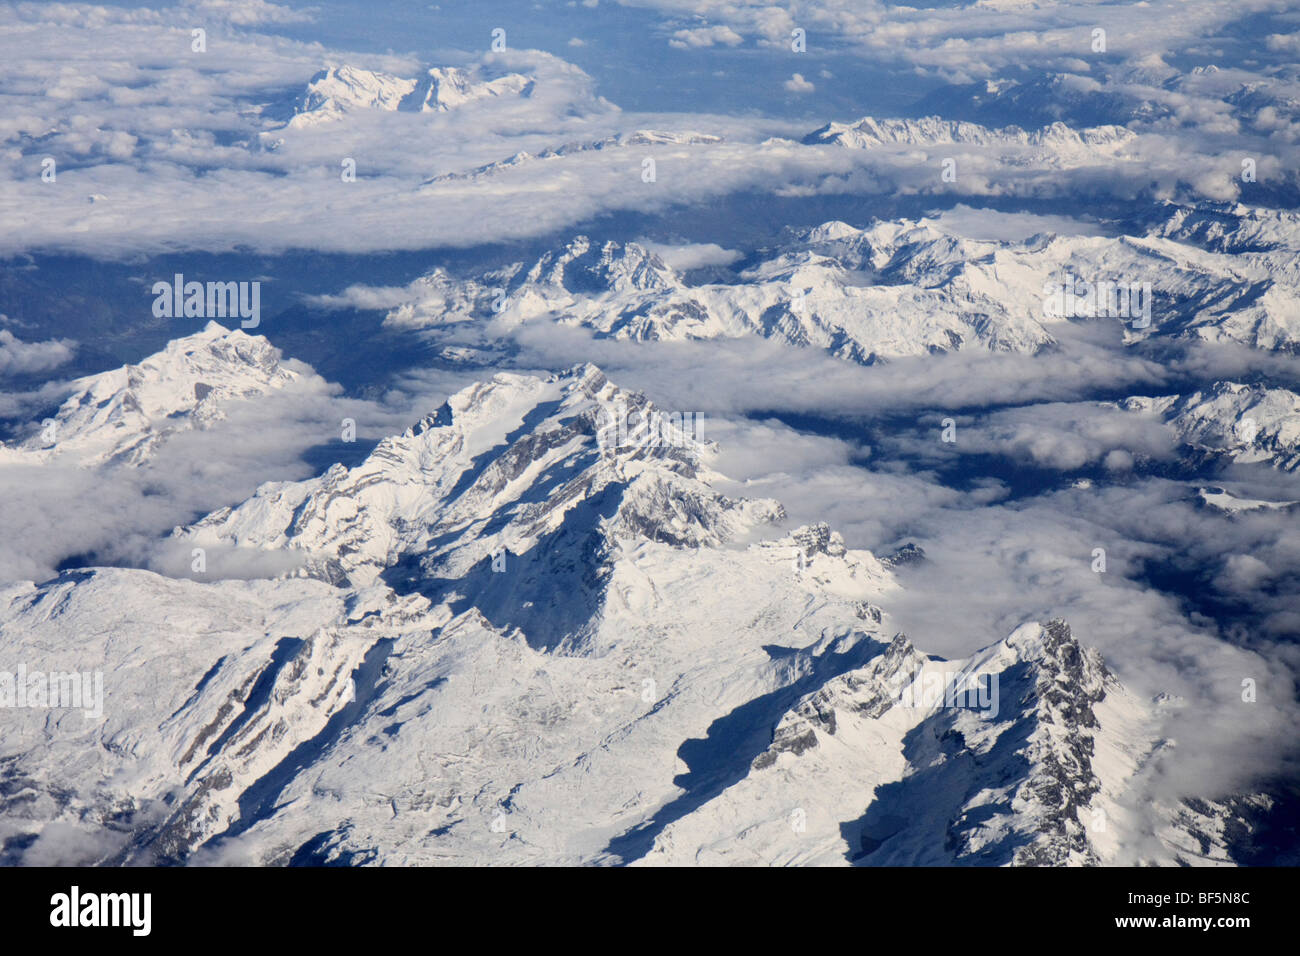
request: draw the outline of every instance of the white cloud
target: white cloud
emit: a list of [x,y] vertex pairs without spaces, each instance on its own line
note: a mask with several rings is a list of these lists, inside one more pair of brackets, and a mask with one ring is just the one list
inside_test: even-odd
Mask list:
[[[246,499],[265,480],[302,480],[315,472],[301,458],[310,449],[336,441],[343,417],[355,420],[359,439],[375,439],[399,432],[434,408],[447,396],[427,381],[423,391],[392,392],[390,404],[346,398],[300,363],[292,363],[304,376],[302,381],[252,401],[231,402],[224,410],[226,417],[203,429],[177,432],[161,443],[150,462],[137,468],[85,469],[70,461],[31,466],[12,459],[0,463],[0,525],[8,530],[0,545],[0,580],[45,580],[66,557],[94,552],[103,564],[122,563],[178,571],[177,557],[160,536],[208,511]],[[239,576],[282,571],[273,564],[258,564],[253,572],[238,572],[246,556],[220,564],[221,572]]]
[[681,271],[712,266],[723,266],[731,264],[744,256],[742,252],[725,248],[714,243],[665,244],[643,240],[637,240],[639,244],[658,255],[667,265],[675,270]]
[[1020,241],[1042,233],[1062,235],[1105,235],[1105,230],[1096,223],[1066,215],[1053,215],[1024,212],[1004,212],[993,209],[978,209],[965,204],[960,204],[941,212],[935,217],[938,227],[969,238],[1010,241]]
[[23,342],[7,329],[0,329],[0,375],[28,374],[47,371],[68,362],[75,353],[76,343],[68,339],[51,340],[40,342]]
[[[311,248],[343,252],[472,244],[541,235],[616,210],[650,213],[735,192],[762,190],[780,195],[934,194],[940,186],[915,149],[846,150],[798,145],[808,129],[782,121],[718,116],[629,114],[599,96],[592,77],[545,52],[513,50],[484,58],[484,70],[526,72],[537,81],[527,97],[496,97],[444,115],[360,110],[328,128],[283,130],[258,138],[271,121],[257,112],[260,103],[289,104],[323,64],[346,62],[412,78],[429,65],[404,56],[358,56],[214,25],[222,34],[205,55],[190,53],[188,19],[173,12],[30,5],[0,10],[0,60],[5,66],[0,95],[0,201],[15,212],[0,222],[0,251],[13,252],[37,246],[112,256],[164,249]],[[962,195],[1038,198],[1090,195],[1128,199],[1155,188],[1161,196],[1180,196],[1191,187],[1215,198],[1234,198],[1240,187],[1222,164],[1227,151],[1258,154],[1261,182],[1288,175],[1268,140],[1243,134],[1197,98],[1143,90],[1183,111],[1173,127],[1143,133],[1124,163],[1100,155],[1063,174],[1014,151],[967,146],[955,151]],[[639,128],[692,129],[724,135],[724,144],[652,148],[658,173],[654,184],[640,182],[642,151],[613,148],[573,152],[571,144],[592,144]],[[58,182],[40,183],[40,160],[47,155],[58,161]],[[724,45],[741,34],[716,25],[698,29]],[[343,157],[356,160],[357,181],[343,184],[338,169]],[[781,25],[750,9],[752,29],[771,32]],[[786,87],[805,92],[813,85],[797,73]],[[420,185],[438,174],[463,174],[460,180]],[[494,172],[472,175],[476,169],[505,163]],[[151,50],[149,64],[138,63],[141,48]],[[322,209],[339,225],[322,226]]]
[[810,81],[806,80],[800,73],[794,73],[783,85],[787,91],[802,94],[812,93],[815,89],[815,85]]
[[[1173,438],[1159,423],[1097,404],[1094,396],[1169,391],[1201,376],[1236,378],[1241,369],[1294,377],[1291,359],[1196,343],[1173,343],[1161,355],[1121,350],[1080,329],[1060,329],[1060,348],[1035,356],[966,352],[866,368],[763,340],[628,344],[537,321],[514,331],[515,362],[539,369],[595,360],[620,384],[644,389],[665,406],[701,412],[737,494],[770,494],[785,502],[793,521],[830,520],[853,544],[882,550],[912,538],[929,552],[887,611],[925,650],[961,656],[1027,620],[1063,616],[1140,695],[1171,691],[1192,702],[1180,715],[1178,756],[1149,782],[1160,793],[1239,785],[1290,740],[1279,707],[1290,706],[1296,655],[1281,643],[1297,626],[1293,595],[1272,590],[1300,574],[1300,542],[1293,522],[1276,513],[1225,518],[1199,506],[1186,483],[1151,476],[1148,463],[1170,459]],[[599,96],[593,78],[552,55],[520,50],[484,59],[484,69],[521,70],[537,78],[532,94],[438,115],[362,111],[327,130],[284,131],[276,149],[261,149],[259,103],[292,99],[320,66],[358,57],[230,28],[300,21],[302,12],[259,0],[203,0],[172,11],[28,4],[0,9],[0,203],[13,212],[0,225],[0,248],[58,247],[111,256],[178,248],[324,249],[349,253],[492,242],[536,236],[617,210],[652,213],[743,190],[796,198],[879,192],[891,197],[935,195],[932,148],[852,150],[794,143],[806,130],[770,119],[628,114]],[[1002,240],[1045,232],[1097,235],[1091,201],[1192,189],[1219,199],[1238,197],[1237,169],[1222,157],[1259,152],[1261,179],[1280,176],[1289,127],[1283,76],[1270,78],[1277,100],[1248,110],[1261,139],[1223,99],[1259,78],[1245,69],[1188,79],[1168,64],[1234,17],[1282,6],[1265,0],[1120,3],[1105,7],[1112,51],[1137,51],[1121,69],[1088,51],[1097,5],[997,3],[919,8],[830,0],[799,5],[799,21],[871,63],[957,80],[991,77],[1024,66],[1055,71],[1065,100],[1102,94],[1152,106],[1131,156],[1051,169],[1038,154],[956,146],[961,195],[1035,199],[1049,213],[993,213],[964,202],[938,215],[941,229]],[[339,417],[354,417],[371,438],[401,430],[475,370],[409,372],[378,402],[343,398],[319,381],[302,393],[234,409],[225,423],[178,437],[145,470],[101,476],[70,468],[0,468],[0,577],[45,577],[67,556],[86,551],[184,574],[186,560],[158,536],[196,513],[245,498],[259,482],[310,474],[300,455],[334,436]],[[681,50],[740,46],[751,36],[768,45],[731,54],[746,58],[788,45],[791,14],[766,0],[642,0],[674,17],[700,13],[712,25],[674,30],[668,43]],[[1243,602],[1255,617],[1248,651],[1223,623],[1152,579],[1148,563],[1178,574],[1201,570],[1197,598]],[[28,343],[0,328],[0,372],[44,372],[69,360],[77,343],[61,339]],[[559,151],[639,128],[722,132],[723,143]],[[312,308],[390,309],[412,297],[403,280],[307,297]],[[684,237],[680,243],[642,242],[677,270],[731,264],[742,251]],[[213,552],[213,574],[270,574],[285,570],[279,558]],[[1241,674],[1269,674],[1271,697],[1244,717],[1234,698]],[[1296,497],[1296,476],[1229,469],[1222,481],[1265,484],[1276,498]],[[395,55],[361,57],[365,65],[411,78],[430,64]],[[189,22],[199,14],[211,19],[215,41],[201,60],[189,52]],[[1113,483],[1073,489],[1051,472],[1108,469]],[[765,415],[775,412],[829,421],[835,435],[803,433]],[[937,409],[959,418],[960,447],[946,450],[935,438]],[[1007,471],[957,482],[950,469],[988,457]],[[507,161],[499,170],[423,186],[430,177]],[[1263,47],[1282,58],[1297,49],[1294,36],[1276,34]],[[59,158],[57,183],[39,182],[40,156]],[[358,182],[339,180],[340,157],[357,160]],[[1107,576],[1090,570],[1093,548],[1107,548]],[[798,72],[783,84],[790,93],[817,92]],[[50,397],[2,395],[9,410]],[[1045,485],[1024,491],[1015,482],[1032,469]],[[639,176],[645,155],[658,162],[653,184]],[[48,829],[46,850],[78,837]]]
[[195,15],[216,17],[238,26],[253,26],[267,24],[286,24],[310,22],[314,19],[312,10],[295,10],[285,5],[272,3],[267,0],[187,0],[182,5],[183,9]]
[[676,30],[669,42],[671,46],[679,48],[700,48],[711,47],[715,45],[736,46],[743,42],[743,37],[725,25]]
[[391,309],[411,301],[413,297],[422,291],[417,282],[406,286],[394,287],[378,287],[353,284],[337,294],[306,295],[303,299],[314,307],[329,310],[353,308],[363,310],[382,310]]

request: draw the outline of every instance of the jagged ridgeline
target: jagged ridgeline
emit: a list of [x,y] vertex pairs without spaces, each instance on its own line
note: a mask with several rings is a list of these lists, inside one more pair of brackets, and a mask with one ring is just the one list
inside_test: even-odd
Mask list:
[[[290,571],[273,578],[182,580],[128,567],[66,571],[50,581],[4,588],[2,633],[41,649],[48,668],[103,671],[103,716],[12,710],[5,737],[5,861],[15,863],[51,824],[77,826],[87,862],[426,863],[1101,863],[1114,861],[1130,834],[1158,829],[1148,862],[1229,862],[1265,798],[1134,807],[1132,781],[1162,750],[1160,705],[1132,697],[1062,622],[1027,624],[964,661],[929,658],[891,627],[888,608],[905,568],[926,558],[910,545],[879,561],[822,523],[786,531],[780,504],[723,495],[708,436],[585,364],[549,378],[502,373],[464,389],[405,432],[382,440],[362,462],[303,481],[266,483],[248,500],[175,530],[172,543],[214,554],[283,556]],[[59,414],[69,454],[87,468],[136,468],[178,432],[218,419],[226,404],[292,381],[262,338],[212,327],[137,366],[81,383]],[[154,378],[190,383],[166,403],[153,397]]]

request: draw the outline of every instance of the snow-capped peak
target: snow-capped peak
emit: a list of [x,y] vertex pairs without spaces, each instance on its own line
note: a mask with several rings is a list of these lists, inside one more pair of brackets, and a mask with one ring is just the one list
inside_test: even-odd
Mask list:
[[351,113],[364,110],[426,112],[447,112],[477,101],[504,96],[530,96],[535,80],[515,72],[489,78],[480,71],[450,67],[433,67],[417,78],[408,78],[346,65],[325,68],[313,76],[288,123],[289,128],[304,128],[338,120]]
[[[665,828],[645,862],[788,863],[882,865],[1086,865],[1113,861],[1117,834],[1140,832],[1145,823],[1123,800],[1141,766],[1161,750],[1154,705],[1137,700],[1109,673],[1098,654],[1080,644],[1064,621],[1029,623],[964,660],[948,661],[921,655],[904,635],[875,642],[865,663],[835,676],[792,703],[745,774],[692,815]],[[1177,847],[1162,862],[1200,862],[1225,858],[1223,840],[1204,840],[1200,858]],[[1186,836],[1186,807],[1149,808],[1178,842]]]
[[1208,389],[1184,395],[1128,398],[1120,407],[1135,413],[1156,414],[1171,427],[1179,440],[1199,453],[1225,456],[1237,462],[1267,462],[1286,471],[1300,469],[1300,397],[1288,389],[1218,381]]
[[239,329],[228,330],[214,321],[199,332],[170,341],[164,349],[135,364],[77,379],[70,384],[71,393],[53,417],[19,446],[18,453],[37,455],[41,460],[68,455],[87,467],[108,464],[138,465],[148,458],[158,444],[177,431],[205,427],[223,418],[229,402],[259,396],[299,380],[302,374],[281,364],[281,353],[262,336],[251,336]]
[[[264,485],[250,500],[176,532],[191,545],[297,550],[308,572],[266,580],[177,581],[130,568],[77,571],[0,591],[0,630],[48,643],[50,666],[103,664],[115,703],[96,718],[18,719],[6,733],[9,757],[34,793],[30,821],[114,819],[93,862],[185,861],[233,851],[257,862],[541,862],[1088,863],[1114,860],[1113,836],[1141,829],[1125,801],[1135,776],[1159,748],[1151,709],[1128,694],[1060,622],[1030,624],[963,661],[932,659],[889,630],[888,604],[900,586],[890,567],[819,522],[782,533],[777,502],[731,500],[715,490],[706,422],[666,413],[587,363],[550,376],[503,373],[464,389],[352,469],[337,465],[313,481]],[[1198,855],[1185,808],[1158,808],[1157,863],[1227,859],[1227,837],[1207,839]],[[60,767],[58,795],[45,785],[51,760]],[[80,720],[75,752],[59,733]]]
[[324,69],[317,73],[309,83],[298,109],[299,114],[338,114],[357,109],[373,109],[396,110],[404,98],[414,90],[417,81],[389,74],[361,69],[347,65]]
[[365,582],[400,565],[413,582],[457,578],[506,554],[518,556],[564,537],[585,540],[594,533],[605,545],[621,537],[691,547],[733,540],[755,524],[775,520],[782,512],[774,502],[733,501],[714,491],[702,456],[707,448],[699,415],[665,414],[642,396],[613,386],[597,367],[585,364],[546,379],[506,373],[466,388],[403,434],[382,440],[367,459],[352,469],[336,465],[321,477],[305,482],[265,485],[244,505],[212,514],[184,533],[197,541],[310,552],[320,575]]
[[[435,68],[429,69],[416,91],[421,111],[447,112],[478,100],[502,96],[518,96],[525,97],[531,94],[535,82],[530,78],[521,74],[511,73],[490,79],[481,77],[472,72],[456,68]],[[414,108],[413,103],[403,108]]]
[[832,122],[806,136],[802,142],[810,145],[831,144],[860,149],[888,146],[915,146],[926,147],[948,145],[1047,147],[1056,150],[1114,150],[1133,142],[1137,135],[1123,127],[1111,125],[1075,130],[1063,123],[1056,122],[1037,130],[1027,131],[1014,126],[994,130],[975,123],[947,120],[934,116],[917,119],[880,119],[866,117],[853,123]]
[[610,292],[617,294],[659,292],[681,287],[681,280],[658,256],[636,243],[606,242],[595,246],[586,236],[577,236],[559,254],[545,254],[527,273],[527,281],[557,287],[571,293]]

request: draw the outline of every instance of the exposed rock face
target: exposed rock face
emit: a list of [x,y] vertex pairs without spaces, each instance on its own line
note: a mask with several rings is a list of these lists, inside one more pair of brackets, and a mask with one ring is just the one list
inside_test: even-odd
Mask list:
[[[1132,826],[1121,803],[1135,775],[1160,747],[1150,706],[1131,697],[1061,621],[1026,625],[962,662],[931,659],[890,628],[887,610],[898,585],[890,569],[920,558],[920,548],[904,547],[884,562],[851,547],[824,522],[781,532],[784,510],[775,501],[731,499],[714,488],[713,447],[677,417],[584,365],[548,378],[503,374],[465,389],[352,469],[337,465],[312,480],[263,485],[253,497],[175,532],[185,543],[300,554],[301,569],[277,580],[188,582],[123,568],[77,571],[0,590],[0,650],[21,648],[50,669],[103,673],[102,712],[11,710],[0,758],[1,860],[22,863],[51,822],[82,829],[85,863],[715,862],[1065,864],[1108,862],[1114,847],[1097,836]],[[144,409],[114,430],[116,447],[136,448],[152,433],[152,379],[185,379],[180,408],[192,417],[242,388],[272,388],[287,375],[260,340],[212,329],[126,373],[103,407]],[[1263,803],[1249,797],[1160,808],[1162,862],[1223,862],[1262,831]]]

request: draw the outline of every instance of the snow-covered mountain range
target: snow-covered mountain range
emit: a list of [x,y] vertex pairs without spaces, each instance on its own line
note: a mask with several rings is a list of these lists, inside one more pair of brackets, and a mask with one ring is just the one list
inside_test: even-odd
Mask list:
[[[300,482],[266,484],[246,503],[220,510],[173,534],[186,547],[292,552],[304,557],[298,570],[272,580],[174,580],[140,569],[82,569],[0,591],[0,647],[40,661],[45,671],[103,672],[103,714],[74,709],[9,710],[3,747],[2,851],[5,862],[36,862],[60,851],[50,834],[73,831],[81,862],[434,863],[1115,863],[1140,835],[1147,863],[1227,863],[1252,826],[1240,803],[1151,805],[1134,799],[1133,780],[1160,761],[1177,703],[1137,700],[1062,621],[1027,624],[964,661],[929,658],[890,626],[889,601],[901,591],[894,568],[924,557],[912,547],[887,560],[850,548],[824,523],[786,530],[778,502],[722,495],[705,422],[664,412],[586,364],[546,378],[502,373],[462,391],[404,433],[382,441],[363,463]],[[243,379],[256,346],[209,328],[205,378]],[[125,417],[115,447],[139,449],[153,431],[148,417]],[[120,408],[133,386],[123,379],[109,404]]]
[[535,83],[532,78],[516,73],[506,73],[496,77],[483,76],[481,72],[451,67],[432,67],[416,78],[407,78],[345,65],[323,69],[312,78],[287,125],[291,128],[305,128],[336,121],[358,110],[375,110],[444,113],[477,101],[497,97],[528,97]]
[[1075,130],[1063,123],[1057,122],[1038,130],[1028,131],[1015,127],[992,129],[975,123],[946,120],[934,116],[918,119],[879,119],[867,116],[852,124],[833,122],[807,135],[802,142],[809,145],[832,145],[857,149],[874,149],[884,147],[928,147],[955,145],[1008,148],[1019,151],[1019,161],[1054,168],[1095,163],[1103,156],[1112,161],[1131,158],[1126,153],[1138,139],[1135,133],[1121,126],[1111,125]]
[[256,398],[303,381],[302,363],[283,363],[281,353],[262,336],[251,336],[239,329],[228,330],[214,321],[197,333],[173,339],[164,350],[137,363],[70,382],[70,394],[50,419],[16,445],[0,449],[0,464],[9,461],[31,463],[71,459],[84,466],[137,465],[149,458],[160,443],[180,431],[206,428],[223,419],[231,402]]
[[1294,127],[1300,106],[1294,70],[1282,71],[1267,78],[1249,76],[1236,69],[1224,69],[1212,63],[1195,66],[1185,72],[1157,60],[1145,58],[1138,63],[1128,62],[1108,69],[1110,82],[1101,85],[1095,77],[1069,73],[1049,72],[1027,79],[1000,78],[942,87],[921,99],[918,109],[938,109],[976,123],[1066,123],[1077,128],[1123,122],[1141,128],[1196,123],[1198,118],[1180,109],[1180,103],[1192,98],[1219,102],[1241,126]]
[[[494,333],[536,320],[589,328],[601,336],[637,340],[715,339],[756,335],[824,351],[865,365],[889,358],[971,348],[1032,353],[1054,346],[1053,325],[1073,320],[1121,322],[1128,342],[1157,336],[1234,343],[1291,353],[1300,348],[1300,275],[1297,271],[1294,216],[1262,218],[1229,206],[1196,211],[1174,207],[1141,238],[1040,234],[1021,241],[964,238],[931,220],[879,222],[862,230],[838,221],[793,233],[784,244],[743,265],[731,279],[691,281],[638,242],[597,242],[583,235],[536,260],[473,276],[455,276],[440,267],[411,285],[410,300],[388,311],[386,325],[403,329],[454,330],[458,339],[475,341],[471,326],[491,324]],[[494,341],[479,333],[477,347],[491,347]]]
[[709,146],[724,143],[724,136],[688,131],[670,131],[650,129],[639,129],[631,132],[589,141],[575,141],[541,150],[534,154],[523,150],[503,160],[491,162],[470,170],[441,173],[426,180],[422,186],[433,187],[441,183],[463,181],[478,181],[509,169],[525,166],[534,162],[558,159],[588,152],[648,146]]
[[1266,462],[1285,471],[1295,471],[1300,465],[1300,396],[1286,389],[1219,381],[1208,391],[1154,398],[1133,396],[1120,406],[1131,412],[1157,415],[1172,428],[1180,441],[1194,454],[1226,457],[1237,462]]
[[[1287,3],[1106,2],[1104,10],[1018,0],[920,4],[608,2],[490,5],[237,0],[88,4],[0,4],[0,837],[0,865],[1282,866],[1300,863],[1300,546],[1300,44]],[[203,274],[209,297],[181,295]]]

